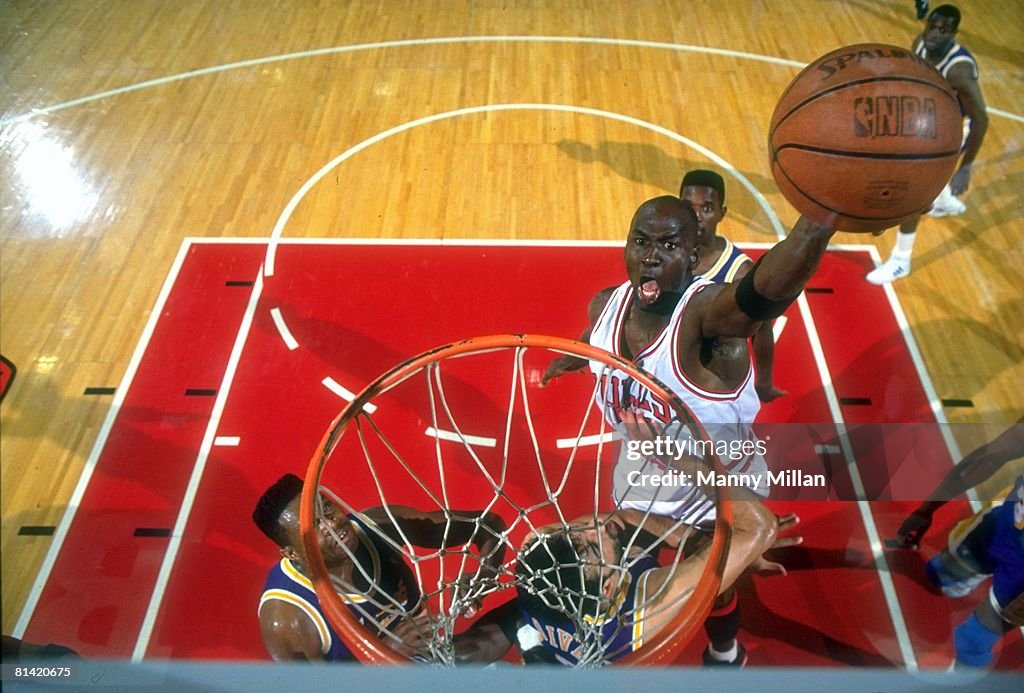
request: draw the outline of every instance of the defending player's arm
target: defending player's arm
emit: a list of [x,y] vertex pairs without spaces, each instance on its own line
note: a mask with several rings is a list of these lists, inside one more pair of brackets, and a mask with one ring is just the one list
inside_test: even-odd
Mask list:
[[[455,635],[452,642],[455,662],[459,664],[487,664],[501,659],[514,643],[516,631],[521,624],[517,601],[513,599],[486,612],[466,630]],[[424,612],[404,619],[391,628],[391,632],[398,640],[390,645],[396,652],[411,657],[429,650],[435,627],[428,613]]]
[[[692,304],[699,317],[695,329],[699,329],[699,339],[719,337],[749,337],[758,329],[759,323],[779,317],[798,296],[818,267],[835,229],[819,225],[801,216],[788,236],[770,249],[739,282],[708,287],[694,298]],[[690,343],[681,343],[681,347],[688,348]]]
[[[733,501],[733,527],[720,588],[720,593],[730,587],[746,569],[774,544],[778,528],[777,517],[747,490],[739,487],[730,489]],[[647,610],[654,615],[652,621],[644,625],[645,634],[656,632],[685,605],[684,598],[693,592],[704,569],[711,548],[710,544],[703,547],[693,556],[675,566],[667,565],[651,571],[645,587],[647,594],[655,595]]]
[[414,545],[426,548],[445,548],[472,543],[479,553],[481,565],[481,575],[494,576],[503,561],[505,546],[501,538],[506,526],[504,520],[495,513],[478,510],[453,510],[448,513],[440,511],[424,512],[410,506],[389,506],[390,514],[385,508],[375,508],[366,512],[367,516],[378,524],[397,542],[402,543],[406,539]]
[[931,525],[934,513],[947,502],[988,479],[1008,462],[1024,456],[1024,416],[994,440],[969,453],[959,464],[955,465],[923,503],[903,522],[897,534],[897,539],[903,546],[916,548]]
[[963,111],[970,120],[970,129],[964,147],[959,166],[950,183],[950,190],[955,197],[963,194],[969,188],[972,165],[981,147],[988,128],[988,118],[987,109],[981,91],[979,82],[975,75],[973,64],[961,63],[952,67],[947,75],[947,80],[955,90]]

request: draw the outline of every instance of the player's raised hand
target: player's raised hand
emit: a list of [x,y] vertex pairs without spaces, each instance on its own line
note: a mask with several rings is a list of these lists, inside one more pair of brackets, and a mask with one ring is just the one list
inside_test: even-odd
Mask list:
[[619,409],[617,412],[626,429],[626,437],[628,440],[639,441],[649,440],[653,441],[664,433],[664,426],[658,423],[644,417],[639,413],[631,409]]
[[[795,527],[799,522],[799,517],[794,513],[789,513],[783,516],[777,516],[778,526],[777,537],[770,549],[777,549],[802,544],[803,536],[794,536],[782,537],[782,533]],[[787,571],[782,563],[769,560],[762,554],[750,566],[750,571],[762,575],[786,575]]]
[[386,638],[385,642],[395,651],[407,657],[412,657],[429,651],[430,643],[435,639],[437,624],[427,611],[421,611],[403,618],[387,629],[398,639]]
[[951,180],[949,185],[950,191],[953,195],[958,197],[966,192],[969,188],[971,175],[971,165],[963,165],[956,171]]
[[576,371],[585,368],[588,362],[583,357],[567,355],[555,359],[551,362],[542,377],[541,384],[543,386],[547,385],[549,381],[570,372]]
[[906,518],[897,532],[896,543],[896,547],[901,548],[915,549],[919,547],[921,540],[932,524],[932,513],[919,509]]

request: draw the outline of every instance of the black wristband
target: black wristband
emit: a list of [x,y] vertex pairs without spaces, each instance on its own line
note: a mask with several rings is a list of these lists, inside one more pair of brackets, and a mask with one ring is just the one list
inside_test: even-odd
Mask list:
[[735,295],[737,305],[747,316],[756,321],[772,320],[782,315],[796,297],[780,300],[771,300],[758,293],[754,285],[754,277],[761,264],[762,257],[744,277],[737,284]]

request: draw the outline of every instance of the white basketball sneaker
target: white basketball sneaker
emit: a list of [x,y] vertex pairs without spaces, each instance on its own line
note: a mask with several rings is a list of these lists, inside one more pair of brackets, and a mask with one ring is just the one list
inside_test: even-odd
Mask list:
[[951,193],[948,184],[942,191],[932,204],[932,208],[927,214],[931,217],[957,216],[963,214],[966,209],[966,205],[958,198]]
[[906,276],[910,273],[911,264],[909,259],[899,259],[892,255],[887,261],[866,275],[866,280],[870,283],[877,285],[881,285],[889,283]]

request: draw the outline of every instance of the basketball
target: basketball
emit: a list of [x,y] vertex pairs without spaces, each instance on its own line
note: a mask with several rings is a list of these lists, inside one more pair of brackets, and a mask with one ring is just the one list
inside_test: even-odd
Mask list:
[[936,69],[907,49],[881,44],[860,44],[834,50],[813,61],[799,73],[782,94],[774,110],[769,130],[770,163],[773,176],[785,198],[807,218],[845,231],[866,232],[889,228],[927,210],[955,171],[962,139],[962,115],[955,93]]

